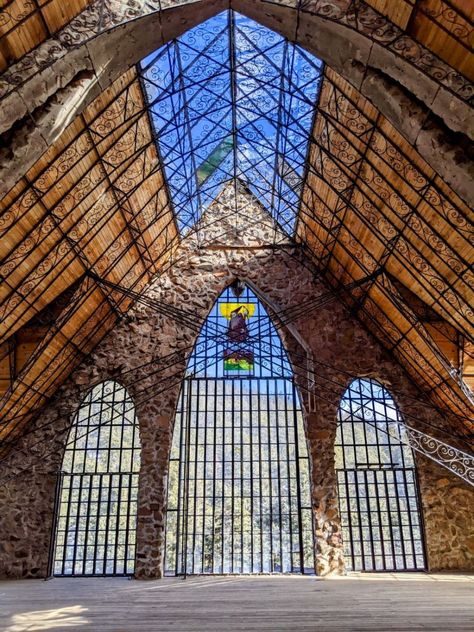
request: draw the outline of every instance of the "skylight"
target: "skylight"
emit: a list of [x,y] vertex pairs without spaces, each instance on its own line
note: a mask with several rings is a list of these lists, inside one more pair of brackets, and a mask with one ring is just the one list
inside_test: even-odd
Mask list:
[[224,184],[236,178],[243,182],[287,233],[292,234],[298,209],[309,137],[323,70],[322,62],[274,32],[231,10],[219,14],[185,33],[146,58],[141,64],[143,81],[158,145],[179,227],[183,234],[198,221],[203,211],[216,197]]

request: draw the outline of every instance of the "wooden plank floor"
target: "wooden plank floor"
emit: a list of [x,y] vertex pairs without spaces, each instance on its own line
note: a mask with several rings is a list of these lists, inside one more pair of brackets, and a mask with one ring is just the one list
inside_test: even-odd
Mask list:
[[395,630],[399,632],[416,630],[450,632],[474,630],[474,577],[457,575],[388,574],[356,576],[323,580],[307,577],[230,576],[224,577],[190,577],[185,581],[173,578],[150,582],[121,579],[55,579],[47,582],[35,580],[0,582],[0,630],[7,632],[33,632],[41,630],[89,631],[98,632],[167,631],[180,632],[285,631],[358,632]]

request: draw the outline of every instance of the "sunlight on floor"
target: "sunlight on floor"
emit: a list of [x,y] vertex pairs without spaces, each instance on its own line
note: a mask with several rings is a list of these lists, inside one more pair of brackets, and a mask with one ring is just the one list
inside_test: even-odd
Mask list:
[[453,573],[452,574],[444,573],[412,573],[408,572],[402,573],[363,573],[351,572],[344,576],[339,576],[335,575],[330,577],[330,579],[344,580],[349,579],[354,579],[368,581],[374,580],[395,581],[411,581],[450,582],[474,582],[474,576],[470,575]]
[[77,627],[89,623],[88,619],[82,616],[89,609],[79,605],[49,610],[27,612],[13,615],[9,626],[4,632],[33,632],[45,630],[51,630],[55,628],[60,628]]

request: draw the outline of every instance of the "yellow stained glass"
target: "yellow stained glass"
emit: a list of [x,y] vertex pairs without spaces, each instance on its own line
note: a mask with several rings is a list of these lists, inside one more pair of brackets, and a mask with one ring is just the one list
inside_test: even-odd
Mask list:
[[252,303],[220,303],[219,308],[222,316],[229,320],[231,319],[231,314],[240,307],[242,307],[246,309],[248,313],[247,318],[252,317],[255,311],[256,304]]

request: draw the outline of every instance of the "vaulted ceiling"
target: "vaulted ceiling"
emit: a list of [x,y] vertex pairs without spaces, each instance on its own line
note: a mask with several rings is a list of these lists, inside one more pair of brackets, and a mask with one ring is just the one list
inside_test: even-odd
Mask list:
[[[468,206],[364,95],[333,69],[301,51],[304,63],[291,65],[293,47],[280,36],[259,39],[265,29],[242,17],[237,27],[225,13],[215,32],[216,48],[221,55],[212,73],[212,47],[207,49],[208,63],[201,64],[202,82],[189,60],[201,60],[208,41],[181,37],[123,74],[84,108],[0,202],[0,432],[6,449],[71,372],[112,328],[154,276],[166,270],[186,228],[191,229],[201,210],[190,211],[204,189],[209,201],[229,178],[243,179],[272,214],[300,244],[330,286],[338,290],[347,283],[369,277],[368,283],[340,296],[363,323],[401,363],[434,404],[465,419],[465,431],[473,411],[470,387],[474,387],[473,300],[474,214]],[[464,2],[372,0],[369,4],[392,22],[393,28],[410,35],[468,78],[474,73],[471,55],[472,19]],[[90,3],[86,1],[5,1],[0,4],[0,65],[7,73],[16,60],[21,64],[47,38],[61,42],[61,28]],[[166,117],[157,119],[156,104],[160,98],[174,108],[180,99],[183,124],[174,124],[172,136],[189,135],[178,152],[166,132]],[[153,71],[166,54],[168,71],[186,46],[189,70],[167,78]],[[202,87],[209,98],[191,103],[195,125],[206,119],[206,129],[190,126],[187,107]],[[299,119],[287,98],[290,93],[306,93]],[[351,0],[328,3],[339,6],[350,17]],[[187,193],[182,191],[183,178],[195,182]],[[248,41],[235,44],[238,27]],[[224,103],[218,120],[208,113]],[[265,74],[271,79],[262,95]],[[304,64],[306,79],[297,78]],[[274,90],[277,76],[284,87]],[[182,174],[175,166],[181,155]],[[243,80],[238,82],[239,62]]]

